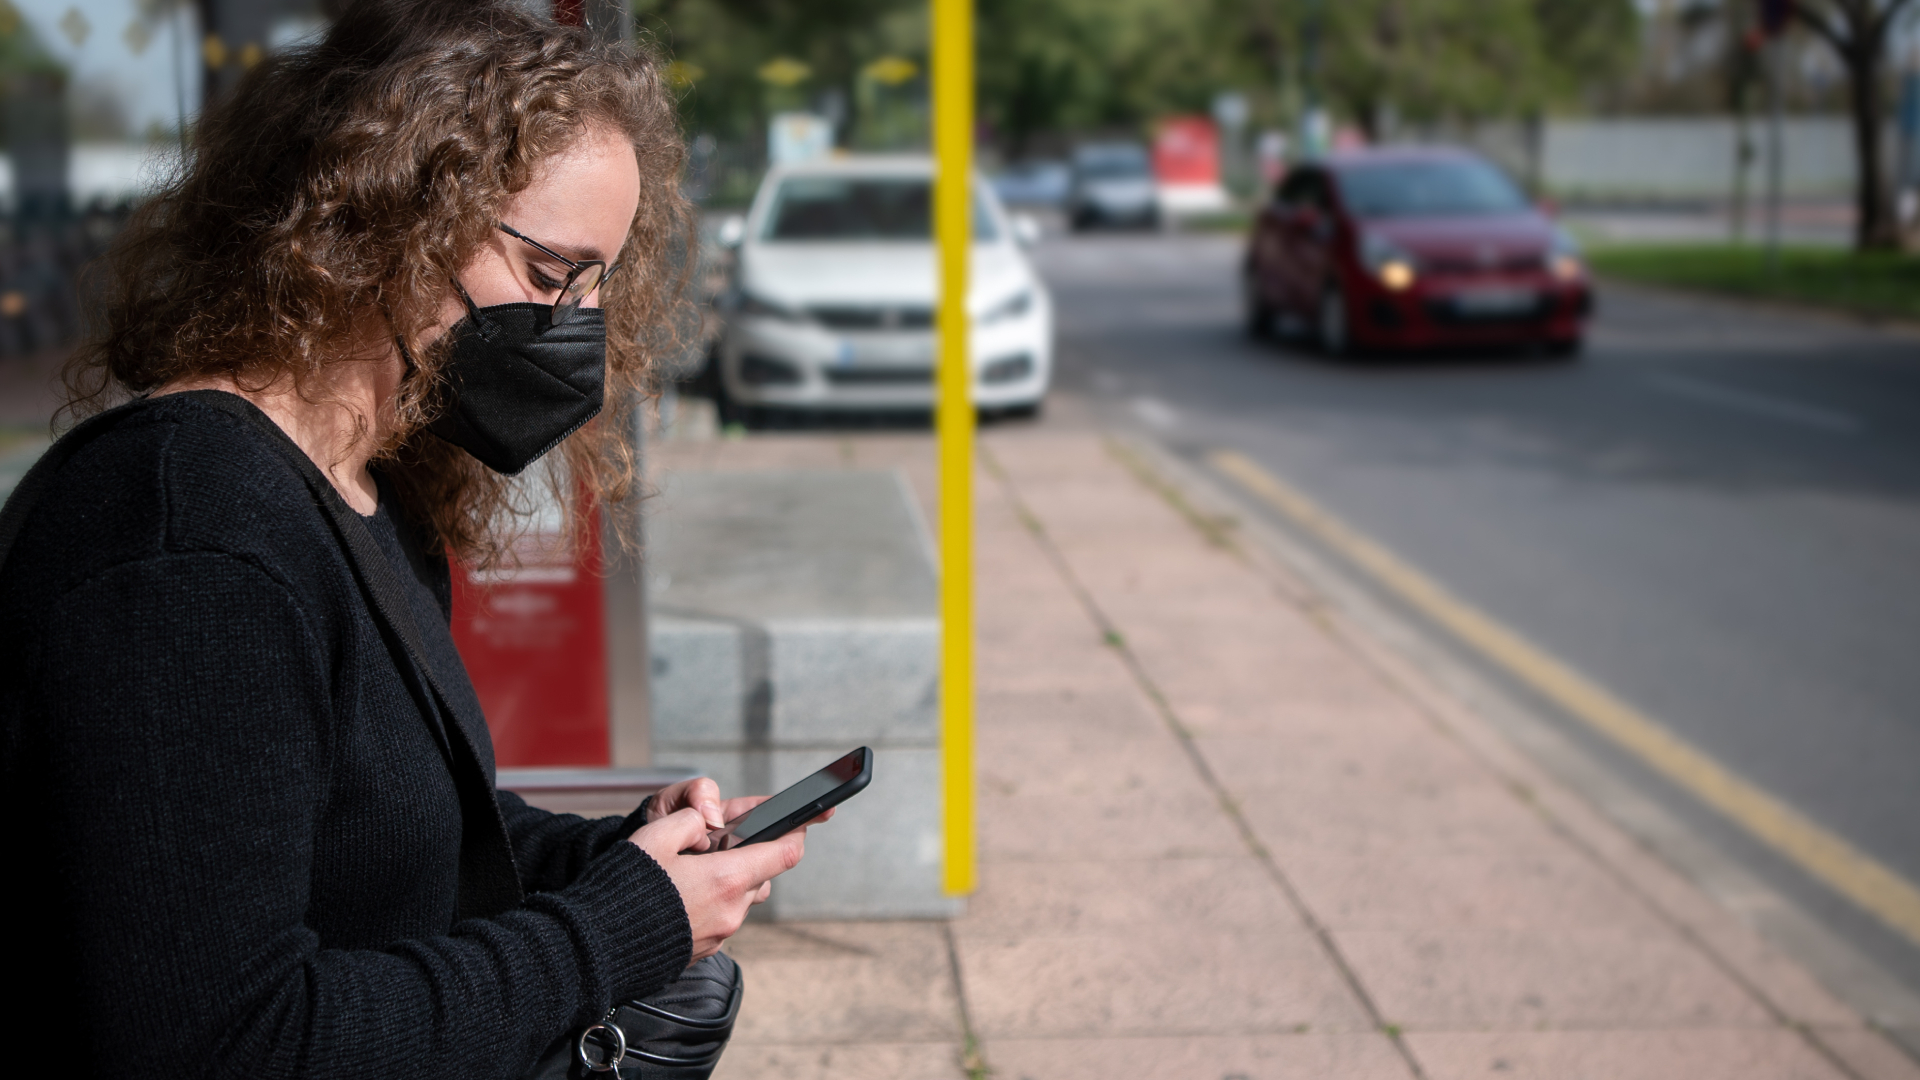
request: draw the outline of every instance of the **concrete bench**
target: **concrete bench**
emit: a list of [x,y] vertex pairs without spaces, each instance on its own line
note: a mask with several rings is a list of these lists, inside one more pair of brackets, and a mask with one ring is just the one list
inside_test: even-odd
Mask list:
[[875,780],[829,825],[810,834],[806,862],[775,885],[772,918],[947,917],[959,908],[941,889],[940,774],[937,701],[939,642],[936,583],[931,541],[900,476],[891,472],[817,471],[813,472],[684,472],[669,477],[648,521],[647,561],[654,763],[694,767],[718,780],[726,794],[775,792],[861,744],[875,749]]

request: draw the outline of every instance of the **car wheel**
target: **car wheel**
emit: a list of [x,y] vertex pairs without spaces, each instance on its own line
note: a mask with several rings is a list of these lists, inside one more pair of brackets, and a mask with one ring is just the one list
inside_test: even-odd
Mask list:
[[1577,335],[1570,338],[1548,340],[1544,345],[1544,351],[1547,356],[1555,359],[1570,360],[1579,358],[1584,350],[1584,335]]
[[1008,419],[1037,419],[1042,413],[1044,403],[1042,399],[1037,399],[1031,402],[1007,406],[1002,409],[1000,415]]
[[1348,310],[1343,292],[1337,285],[1329,284],[1323,293],[1321,298],[1316,328],[1318,344],[1322,352],[1329,357],[1344,357],[1351,354],[1352,348]]
[[1244,326],[1248,336],[1257,340],[1268,340],[1275,336],[1275,326],[1276,312],[1260,293],[1255,276],[1251,271],[1242,274],[1242,291]]

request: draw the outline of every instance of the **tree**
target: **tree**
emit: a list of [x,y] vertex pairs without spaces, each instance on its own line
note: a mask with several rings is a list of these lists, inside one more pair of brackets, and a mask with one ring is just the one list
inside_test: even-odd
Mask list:
[[1545,54],[1531,0],[1345,0],[1328,8],[1328,45],[1324,82],[1329,98],[1340,104],[1371,139],[1386,134],[1383,120],[1392,115],[1420,123],[1456,118],[1472,119],[1536,109],[1546,92]]
[[675,63],[672,70],[683,89],[682,117],[692,129],[739,137],[758,132],[765,121],[770,92],[760,73],[772,61],[783,58],[802,64],[808,74],[791,92],[800,98],[836,90],[843,105],[855,101],[854,82],[862,65],[889,53],[924,60],[926,48],[925,0],[633,0],[636,23]]
[[1534,15],[1546,63],[1547,93],[1551,100],[1570,99],[1601,83],[1614,79],[1631,66],[1639,43],[1640,16],[1632,0],[1533,0]]
[[1854,129],[1857,166],[1856,197],[1856,246],[1861,249],[1889,249],[1899,246],[1898,224],[1892,209],[1886,174],[1882,133],[1886,115],[1885,66],[1888,39],[1896,18],[1909,4],[1909,0],[1790,0],[1788,7],[1799,20],[1834,49],[1848,74],[1850,111]]
[[1214,0],[1224,42],[1239,55],[1245,76],[1276,88],[1276,111],[1289,112],[1284,86],[1305,84],[1372,136],[1385,135],[1393,117],[1424,123],[1534,115],[1614,73],[1633,56],[1639,16],[1633,0]]
[[978,115],[993,128],[1010,156],[1021,156],[1036,133],[1139,128],[1166,112],[1202,110],[1232,74],[1231,51],[1217,48],[1207,5],[1179,0],[978,0]]

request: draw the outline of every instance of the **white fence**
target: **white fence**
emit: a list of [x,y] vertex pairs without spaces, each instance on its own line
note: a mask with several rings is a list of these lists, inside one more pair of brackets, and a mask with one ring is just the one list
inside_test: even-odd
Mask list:
[[[1738,140],[1735,122],[1727,117],[1557,120],[1545,125],[1540,153],[1541,178],[1547,189],[1563,197],[1670,199],[1725,198],[1733,187]],[[1843,117],[1792,117],[1783,121],[1783,191],[1795,198],[1844,197],[1852,192],[1857,174],[1855,145],[1850,121]],[[1765,188],[1767,127],[1761,117],[1749,123],[1748,141],[1754,153],[1747,170],[1748,190],[1756,195]],[[1886,134],[1886,161],[1893,162],[1899,145],[1891,130]]]
[[[1474,147],[1562,200],[1673,202],[1725,201],[1733,191],[1736,163],[1737,125],[1731,116],[1552,119],[1533,131],[1515,122],[1406,132],[1397,142],[1451,143]],[[1784,119],[1783,194],[1795,200],[1844,201],[1852,197],[1856,174],[1856,153],[1850,118],[1842,116],[1799,116]],[[1748,122],[1748,139],[1752,154],[1745,173],[1750,197],[1758,198],[1765,189],[1768,128],[1763,115]],[[1885,161],[1892,176],[1904,147],[1891,127],[1884,136]]]

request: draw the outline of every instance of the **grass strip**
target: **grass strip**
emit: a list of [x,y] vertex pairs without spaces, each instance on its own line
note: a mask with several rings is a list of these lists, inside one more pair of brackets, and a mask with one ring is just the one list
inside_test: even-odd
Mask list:
[[1900,252],[1864,252],[1827,248],[1792,246],[1781,249],[1777,268],[1770,269],[1763,247],[1752,245],[1711,244],[1599,245],[1588,251],[1589,262],[1598,274],[1629,282],[1694,289],[1748,298],[1783,301],[1877,317],[1920,320],[1920,258]]

